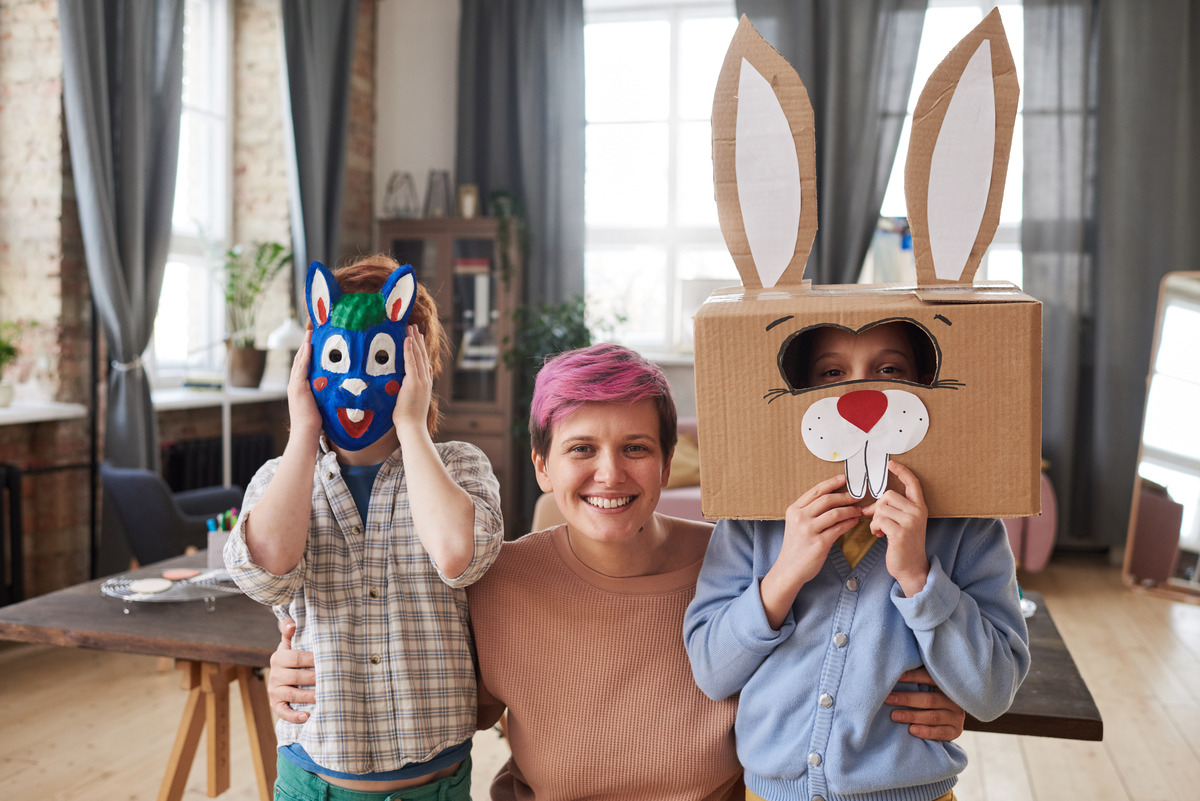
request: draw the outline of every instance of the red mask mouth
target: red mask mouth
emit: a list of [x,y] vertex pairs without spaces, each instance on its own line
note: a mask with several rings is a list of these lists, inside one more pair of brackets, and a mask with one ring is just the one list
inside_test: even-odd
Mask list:
[[356,411],[362,411],[362,418],[357,422],[352,421],[347,414],[348,409],[340,408],[337,411],[338,421],[347,433],[353,438],[358,438],[364,435],[370,426],[373,418],[373,412],[369,410],[353,410]]

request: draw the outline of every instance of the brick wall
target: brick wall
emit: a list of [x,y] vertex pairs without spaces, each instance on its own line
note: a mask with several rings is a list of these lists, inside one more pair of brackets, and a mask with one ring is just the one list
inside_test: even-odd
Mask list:
[[348,147],[342,221],[342,237],[341,250],[343,259],[372,252],[373,234],[372,202],[373,198],[375,109],[374,104],[376,3],[372,0],[360,0],[353,69],[350,88],[348,138]]
[[[5,373],[19,381],[18,397],[91,405],[90,376],[91,320],[90,293],[62,113],[62,71],[57,0],[0,0],[0,318],[36,323],[22,340],[20,360]],[[279,0],[234,0],[235,112],[234,241],[290,240],[286,163],[283,142]],[[86,420],[0,426],[0,460],[17,464],[27,471],[23,491],[26,595],[37,595],[87,579],[90,567],[90,422]],[[371,199],[375,1],[360,0],[358,40],[351,100],[351,127],[343,224],[343,254],[368,251],[371,239]],[[216,436],[219,431],[218,409],[160,414],[159,420],[162,439]],[[235,409],[233,432],[271,431],[280,449],[285,441],[286,404],[272,403]],[[262,316],[264,331],[274,327],[287,309],[286,282],[278,282],[272,304]],[[98,380],[101,408],[105,387],[103,371]]]

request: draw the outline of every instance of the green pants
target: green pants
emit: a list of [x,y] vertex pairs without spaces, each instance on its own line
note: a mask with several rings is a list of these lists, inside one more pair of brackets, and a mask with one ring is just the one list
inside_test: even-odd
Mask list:
[[426,784],[389,793],[353,791],[330,784],[319,776],[305,771],[280,755],[277,760],[277,776],[274,795],[275,801],[471,801],[471,760],[469,755],[462,763],[454,775]]

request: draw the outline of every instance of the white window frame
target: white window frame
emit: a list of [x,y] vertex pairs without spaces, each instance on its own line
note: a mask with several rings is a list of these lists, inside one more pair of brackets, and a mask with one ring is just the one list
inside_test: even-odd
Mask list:
[[[690,360],[682,332],[682,318],[688,315],[677,292],[680,251],[690,247],[708,247],[724,250],[726,246],[719,225],[705,226],[679,224],[678,196],[680,135],[683,123],[696,121],[679,113],[679,39],[676,32],[685,20],[723,16],[736,21],[733,0],[662,0],[658,2],[635,2],[631,0],[585,0],[585,24],[645,20],[664,20],[671,26],[669,109],[665,119],[654,123],[666,122],[668,136],[666,185],[667,189],[666,221],[662,227],[643,228],[587,226],[585,230],[585,251],[648,246],[665,250],[666,286],[654,287],[663,297],[666,337],[663,341],[617,336],[623,342],[662,362]],[[736,284],[739,279],[730,259],[730,279],[718,281],[723,285]],[[588,122],[588,126],[612,124]]]
[[193,373],[215,374],[221,371],[224,363],[225,311],[219,276],[219,258],[230,246],[233,220],[232,201],[233,169],[233,73],[232,55],[233,24],[231,3],[227,0],[187,0],[184,47],[189,47],[188,34],[202,25],[205,45],[211,49],[211,69],[204,72],[216,82],[221,92],[216,99],[216,109],[184,105],[182,109],[180,164],[188,155],[182,149],[188,115],[202,116],[216,121],[223,129],[218,151],[205,153],[217,165],[204,176],[208,182],[209,219],[220,220],[220,231],[200,231],[197,226],[173,227],[167,265],[185,264],[188,268],[189,320],[185,323],[196,335],[186,361],[162,361],[157,358],[153,336],[144,356],[153,386],[159,388],[180,386]]

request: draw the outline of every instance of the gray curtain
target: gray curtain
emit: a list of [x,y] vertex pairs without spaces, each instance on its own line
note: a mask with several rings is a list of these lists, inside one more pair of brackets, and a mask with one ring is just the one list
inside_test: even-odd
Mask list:
[[1025,0],[1025,82],[1023,87],[1023,215],[1021,238],[1024,266],[1024,289],[1043,303],[1043,457],[1049,461],[1049,473],[1056,488],[1060,541],[1086,539],[1091,528],[1088,480],[1092,456],[1089,431],[1095,416],[1092,402],[1095,301],[1092,292],[1096,263],[1095,187],[1097,118],[1096,112],[1099,14],[1096,0]]
[[909,98],[924,19],[927,0],[737,0],[738,15],[745,14],[760,32],[795,68],[813,103],[816,128],[818,231],[804,276],[818,283],[851,283],[857,280],[874,231],[894,160]]
[[64,63],[64,107],[74,181],[92,295],[105,334],[110,360],[104,457],[119,466],[159,469],[159,455],[156,417],[151,403],[149,383],[140,358],[153,331],[170,238],[178,156],[182,83],[183,0],[59,0],[59,17]]
[[1045,450],[1061,503],[1060,538],[1107,546],[1123,544],[1127,531],[1159,284],[1166,271],[1195,268],[1195,254],[1200,251],[1200,157],[1193,139],[1200,117],[1200,9],[1195,1],[1175,0],[1148,3],[1131,0],[1026,0],[1026,115],[1023,243],[1027,289],[1045,303]]
[[315,259],[333,267],[339,258],[348,124],[349,93],[359,0],[326,0],[316,3],[281,0],[285,63],[284,114],[289,162],[290,202],[294,256],[294,302],[301,320],[306,318],[303,289],[309,263]]
[[583,294],[584,191],[584,69],[582,0],[462,0],[459,56],[456,182],[478,184],[484,201],[495,191],[510,191],[521,205],[529,231],[524,293],[526,302],[559,302],[574,294]]

